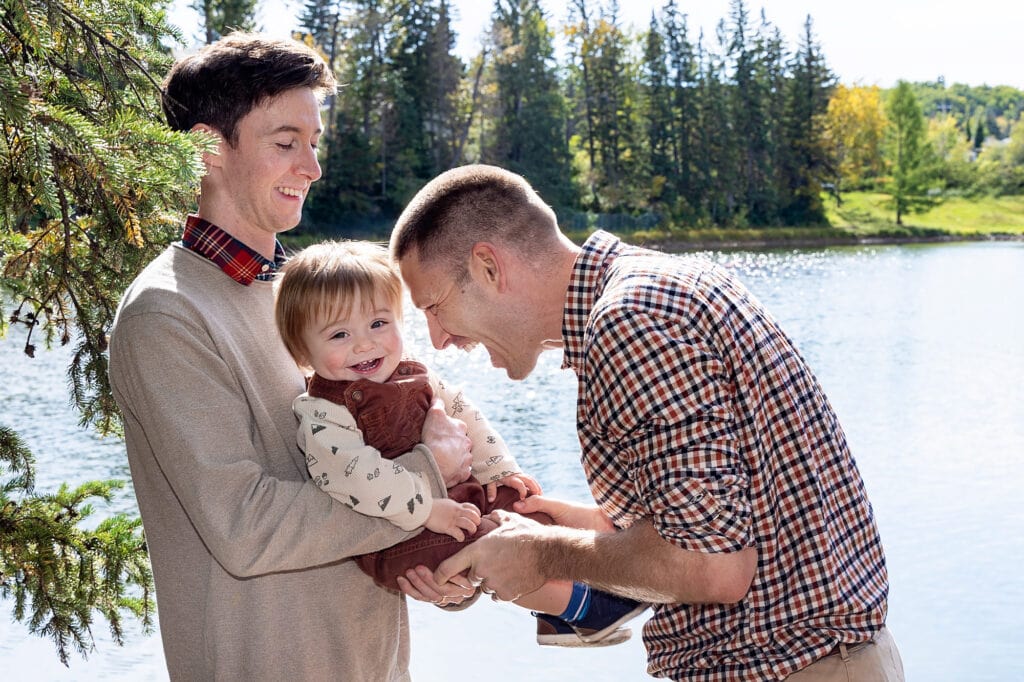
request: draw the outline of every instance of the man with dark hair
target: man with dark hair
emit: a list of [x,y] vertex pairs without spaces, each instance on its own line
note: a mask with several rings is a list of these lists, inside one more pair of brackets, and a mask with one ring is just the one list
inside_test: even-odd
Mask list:
[[[274,326],[272,277],[285,258],[276,236],[299,223],[304,197],[321,174],[315,150],[321,132],[320,103],[336,82],[321,58],[299,42],[235,33],[176,63],[165,81],[164,102],[169,124],[177,130],[203,131],[217,140],[216,152],[206,154],[198,211],[186,219],[182,238],[150,263],[125,293],[110,338],[110,381],[124,420],[127,451],[153,566],[166,663],[173,680],[406,680],[409,676],[408,620],[403,596],[377,588],[348,557],[386,548],[412,535],[385,520],[359,514],[317,490],[296,443],[292,400],[305,390],[304,378],[282,344]],[[424,442],[396,459],[421,475],[435,496],[467,472],[472,460],[464,451],[464,427],[433,408],[424,429]]]
[[885,625],[888,589],[885,561],[871,506],[839,421],[811,370],[771,316],[727,271],[704,259],[675,257],[628,245],[600,230],[578,247],[559,231],[555,215],[521,176],[495,167],[476,165],[445,172],[422,188],[399,218],[391,237],[391,250],[416,306],[423,310],[435,347],[484,345],[493,363],[515,380],[529,376],[544,349],[558,349],[578,380],[577,423],[583,467],[597,507],[534,497],[515,503],[516,512],[547,512],[560,526],[542,526],[514,513],[497,511],[490,516],[503,525],[442,563],[433,576],[439,585],[463,572],[502,599],[513,599],[547,580],[576,580],[656,606],[644,633],[650,674],[678,680],[722,681],[779,679],[893,681],[904,679],[898,653]]

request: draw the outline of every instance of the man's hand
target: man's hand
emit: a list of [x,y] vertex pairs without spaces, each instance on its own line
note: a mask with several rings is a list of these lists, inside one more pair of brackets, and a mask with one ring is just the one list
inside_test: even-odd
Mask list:
[[485,517],[500,523],[497,528],[440,564],[433,576],[437,586],[459,579],[464,572],[472,585],[479,585],[483,591],[493,593],[498,600],[510,601],[540,588],[547,579],[541,558],[541,547],[546,536],[557,531],[554,527],[544,526],[520,515],[498,510]]
[[431,450],[447,489],[467,479],[471,475],[472,457],[470,453],[472,444],[466,433],[466,424],[460,420],[451,418],[445,413],[443,403],[440,399],[435,399],[425,418],[421,437],[423,443]]
[[411,598],[444,607],[456,606],[476,594],[476,588],[463,576],[457,575],[443,585],[439,585],[434,579],[432,571],[423,565],[406,571],[406,576],[397,576],[397,582],[402,592]]
[[617,530],[613,523],[598,506],[584,505],[534,495],[514,503],[513,508],[517,513],[524,514],[536,512],[542,512],[551,516],[554,522],[560,526],[605,532],[613,532]]

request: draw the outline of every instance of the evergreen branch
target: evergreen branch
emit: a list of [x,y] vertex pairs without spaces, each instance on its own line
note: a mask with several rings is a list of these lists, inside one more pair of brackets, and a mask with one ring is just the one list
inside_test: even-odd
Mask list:
[[[113,43],[86,21],[74,13],[65,5],[61,3],[58,6],[58,11],[78,26],[84,32],[133,65],[139,73],[145,76],[153,86],[158,93],[162,91],[161,84],[154,78],[145,65],[140,62],[129,52]],[[103,62],[97,55],[97,63]]]
[[0,457],[14,462],[16,475],[0,486],[0,594],[15,596],[13,619],[27,624],[30,632],[52,639],[62,662],[67,666],[71,648],[85,656],[93,649],[92,614],[97,611],[108,621],[114,642],[123,642],[122,612],[126,611],[141,619],[146,632],[152,630],[152,576],[148,566],[145,542],[141,530],[141,520],[118,514],[101,521],[92,531],[82,527],[93,513],[92,500],[111,501],[114,491],[124,486],[122,481],[92,481],[73,488],[63,484],[55,493],[31,496],[26,482],[31,479],[31,456],[10,429],[0,428]]

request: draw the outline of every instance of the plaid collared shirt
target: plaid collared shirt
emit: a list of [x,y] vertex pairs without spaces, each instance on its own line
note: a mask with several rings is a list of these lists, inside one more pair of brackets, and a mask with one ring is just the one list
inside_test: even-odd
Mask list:
[[274,260],[269,260],[215,225],[195,215],[188,215],[182,237],[182,242],[185,247],[211,260],[225,273],[239,283],[247,286],[255,280],[266,281],[272,280],[287,258],[280,242],[275,241],[275,251]]
[[687,551],[718,553],[756,547],[760,561],[749,593],[736,605],[659,604],[644,631],[651,674],[689,680],[779,680],[827,654],[839,642],[866,641],[885,624],[888,587],[885,561],[872,510],[840,424],[821,388],[792,343],[752,295],[719,266],[699,258],[681,258],[627,245],[602,231],[588,238],[576,262],[563,314],[564,365],[578,374],[578,424],[583,466],[596,501],[620,528],[648,516],[663,538]]

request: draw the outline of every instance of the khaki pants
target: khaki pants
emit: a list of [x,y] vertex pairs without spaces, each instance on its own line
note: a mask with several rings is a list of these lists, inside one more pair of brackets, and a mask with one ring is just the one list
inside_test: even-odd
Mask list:
[[790,682],[905,682],[904,673],[901,659],[894,641],[887,628],[883,627],[871,641],[849,645],[841,644],[830,654],[785,679]]

